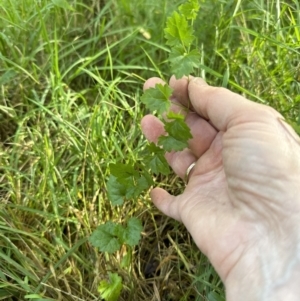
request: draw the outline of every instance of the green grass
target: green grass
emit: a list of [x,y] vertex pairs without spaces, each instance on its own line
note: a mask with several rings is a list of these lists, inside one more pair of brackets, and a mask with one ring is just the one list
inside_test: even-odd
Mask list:
[[[145,111],[140,102],[143,80],[152,76],[170,77],[167,61],[168,51],[164,44],[163,29],[166,18],[182,1],[118,0],[102,1],[70,0],[71,10],[54,5],[64,1],[0,0],[0,197],[0,300],[100,300],[97,288],[101,280],[106,279],[109,271],[117,272],[123,279],[124,288],[120,300],[222,300],[224,292],[221,282],[203,255],[199,253],[183,226],[163,216],[151,205],[147,193],[137,201],[129,201],[121,208],[112,207],[107,198],[105,183],[109,175],[108,165],[117,161],[136,162],[145,143],[138,124]],[[299,124],[300,82],[300,2],[296,0],[276,1],[272,0],[230,1],[215,0],[202,3],[196,34],[201,54],[197,75],[204,77],[211,84],[225,86],[255,101],[266,103],[277,109],[294,125]],[[139,247],[134,250],[130,267],[125,270],[119,264],[127,249],[112,255],[103,254],[92,248],[87,239],[96,226],[108,220],[124,223],[129,216],[136,216],[143,220],[144,230]],[[171,176],[160,184],[176,194],[184,188],[182,182]],[[157,268],[156,275],[150,275],[151,265]]]

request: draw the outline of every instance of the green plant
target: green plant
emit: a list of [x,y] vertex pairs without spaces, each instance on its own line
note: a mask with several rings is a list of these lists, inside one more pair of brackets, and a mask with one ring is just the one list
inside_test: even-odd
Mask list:
[[[154,88],[147,90],[142,97],[141,100],[151,112],[156,112],[164,124],[166,135],[160,137],[157,145],[150,143],[141,153],[140,158],[135,162],[110,164],[110,170],[111,174],[107,183],[108,196],[111,202],[114,206],[118,206],[122,205],[126,199],[138,198],[142,192],[150,188],[153,183],[152,176],[149,175],[149,170],[156,175],[161,174],[168,175],[170,171],[166,160],[164,156],[166,152],[182,150],[188,146],[188,140],[192,137],[189,129],[184,120],[184,115],[170,111],[172,90],[167,84],[163,85],[159,84]],[[165,31],[165,36],[167,41],[167,45],[171,46],[169,58],[171,69],[177,78],[190,74],[199,62],[200,54],[198,50],[192,48],[196,38],[193,34],[193,23],[196,18],[200,7],[199,6],[198,0],[191,0],[179,6],[179,12],[175,11],[167,20]],[[99,226],[91,235],[90,241],[94,247],[98,247],[101,252],[113,253],[119,250],[122,245],[133,247],[138,244],[142,228],[141,223],[137,218],[133,218],[128,221],[127,229],[114,221],[109,221]],[[108,301],[113,299],[106,298],[102,293],[103,298]],[[167,116],[168,121],[165,121],[164,114]]]
[[115,223],[110,221],[105,224],[99,226],[93,233],[90,238],[90,242],[96,247],[98,247],[101,252],[113,253],[120,249],[122,245],[126,245],[128,247],[133,247],[138,244],[139,240],[140,240],[140,236],[142,229],[141,221],[135,217],[131,217],[127,223],[127,227],[124,227],[120,224]]
[[[123,286],[119,301],[154,299],[153,293],[163,300],[207,300],[211,291],[223,297],[224,289],[220,280],[206,259],[198,250],[183,225],[162,215],[149,201],[149,195],[143,192],[137,197],[126,198],[120,186],[113,184],[116,199],[121,205],[112,205],[108,200],[106,181],[112,176],[110,164],[129,164],[139,173],[132,178],[134,184],[149,166],[144,176],[174,194],[182,192],[183,183],[174,176],[164,162],[164,150],[147,144],[138,126],[142,116],[149,113],[140,100],[142,84],[147,77],[158,76],[166,80],[171,73],[168,58],[173,47],[166,45],[163,30],[168,18],[184,0],[108,0],[104,1],[62,0],[0,0],[0,169],[0,300],[78,300],[93,301],[99,299],[99,285],[103,280],[110,284],[109,273],[117,273],[122,279]],[[300,99],[299,70],[299,36],[300,0],[283,1],[273,0],[226,1],[222,0],[202,1],[198,16],[193,23],[195,39],[190,49],[196,45],[200,51],[199,68],[194,68],[194,75],[203,77],[208,83],[218,86],[222,85],[253,100],[272,106],[296,126],[298,120]],[[138,247],[130,247],[125,244],[115,253],[101,252],[92,247],[88,238],[93,230],[108,221],[119,222],[125,229],[131,216],[138,217],[144,227]]]
[[[155,174],[159,174],[168,175],[170,171],[166,160],[164,156],[165,152],[175,151],[179,151],[187,147],[187,141],[192,137],[189,128],[185,123],[183,114],[170,111],[171,104],[170,99],[173,90],[166,84],[164,85],[158,84],[155,88],[151,88],[145,92],[141,99],[148,109],[157,113],[165,125],[166,135],[159,137],[158,146],[151,143],[141,152],[141,157],[134,162],[125,163],[120,162],[110,165],[110,170],[111,174],[107,183],[108,194],[109,198],[113,205],[122,205],[125,199],[136,198],[153,184],[152,178],[149,174],[149,170]],[[168,18],[165,30],[165,35],[167,40],[167,44],[172,47],[169,57],[172,72],[178,77],[190,74],[197,65],[200,55],[198,49],[191,49],[195,39],[192,26],[198,12],[199,8],[198,0],[191,0],[179,6],[179,12],[176,11]],[[120,248],[124,240],[120,237],[123,235],[120,231],[119,225],[109,220],[109,222],[101,226],[92,234],[91,241],[94,246],[98,246],[101,251],[113,252]],[[100,246],[102,237],[98,235],[104,231],[119,238],[115,241],[114,247],[108,247]],[[139,236],[138,232],[132,232],[132,236],[135,236],[137,243]],[[168,122],[164,121],[163,114],[168,118]]]
[[179,6],[179,12],[176,11],[168,18],[165,30],[164,30],[167,45],[171,46],[171,50],[169,55],[169,59],[171,70],[171,74],[174,74],[176,78],[180,78],[185,75],[187,76],[193,72],[194,68],[198,68],[200,59],[200,54],[197,48],[194,49],[192,48],[196,40],[196,36],[194,34],[194,30],[193,25],[196,18],[198,14],[200,7],[198,0],[188,0],[187,2]]
[[122,283],[122,279],[118,274],[114,273],[109,273],[109,282],[105,280],[101,281],[98,290],[100,294],[101,298],[102,298],[107,301],[116,301],[118,300],[123,286]]

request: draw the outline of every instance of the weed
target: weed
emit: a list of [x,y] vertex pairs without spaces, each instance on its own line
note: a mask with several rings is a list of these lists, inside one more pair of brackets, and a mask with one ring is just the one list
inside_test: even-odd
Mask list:
[[[168,78],[170,71],[168,63],[169,48],[165,46],[163,29],[167,19],[182,1],[165,1],[135,0],[129,1],[41,0],[37,1],[25,0],[14,1],[0,0],[0,131],[1,135],[0,156],[0,258],[0,300],[99,300],[98,286],[103,281],[109,282],[109,273],[119,275],[124,285],[119,300],[219,300],[224,292],[221,282],[204,256],[200,254],[183,226],[163,216],[149,203],[147,194],[140,196],[137,201],[127,200],[122,209],[112,206],[108,200],[106,183],[110,173],[110,164],[134,162],[138,163],[138,154],[147,147],[138,124],[146,110],[140,100],[142,83],[147,77],[156,76]],[[202,76],[211,84],[225,86],[253,100],[271,105],[296,126],[299,121],[299,25],[300,17],[299,0],[283,1],[229,1],[213,0],[200,3],[199,17],[194,21],[195,44],[200,54],[199,69],[194,69],[194,75]],[[125,257],[128,252],[126,245],[114,254],[101,253],[90,245],[88,238],[99,225],[111,221],[126,224],[133,215],[141,220],[144,228],[138,247],[132,248],[132,256]],[[157,175],[153,179],[174,194],[179,193],[184,186],[175,176]],[[121,268],[124,257],[128,259],[128,269]]]

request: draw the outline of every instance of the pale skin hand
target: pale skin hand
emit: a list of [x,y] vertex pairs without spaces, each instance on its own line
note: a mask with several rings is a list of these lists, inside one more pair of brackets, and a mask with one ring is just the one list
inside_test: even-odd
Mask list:
[[[183,179],[188,166],[193,162],[197,162],[189,177],[189,182],[182,194],[178,196],[172,196],[159,187],[151,191],[152,202],[165,214],[184,223],[200,250],[206,254],[225,284],[227,300],[231,301],[240,300],[299,300],[300,292],[300,139],[279,113],[272,108],[252,102],[226,89],[208,86],[201,78],[185,78],[178,80],[172,77],[169,84],[174,90],[172,102],[180,104],[191,109],[186,113],[186,121],[191,129],[193,137],[189,142],[189,148],[181,152],[167,154],[166,158],[176,174]],[[141,122],[142,130],[148,140],[155,142],[164,132],[162,123],[152,115],[146,115]],[[164,83],[159,78],[151,78],[144,84],[144,89],[154,87],[156,83]],[[178,105],[172,105],[173,110],[180,110]]]

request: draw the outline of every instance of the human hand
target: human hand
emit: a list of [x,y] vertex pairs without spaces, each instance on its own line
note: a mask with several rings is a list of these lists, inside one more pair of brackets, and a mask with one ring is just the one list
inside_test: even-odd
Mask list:
[[[200,250],[208,257],[225,284],[228,300],[284,300],[297,300],[299,295],[300,260],[300,139],[279,113],[272,108],[252,102],[226,89],[208,86],[201,78],[184,78],[177,81],[173,76],[169,82],[174,91],[171,101],[175,104],[170,107],[178,112],[180,104],[190,109],[186,114],[186,122],[190,128],[193,137],[189,142],[189,148],[179,152],[173,152],[166,155],[167,161],[178,176],[184,178],[187,169],[193,162],[197,162],[190,174],[188,183],[182,195],[173,196],[160,188],[153,189],[151,196],[153,203],[165,214],[184,223]],[[164,134],[163,124],[152,115],[146,115],[141,122],[142,130],[148,140],[156,143],[159,136]],[[164,82],[157,78],[151,78],[145,83],[144,90]]]

